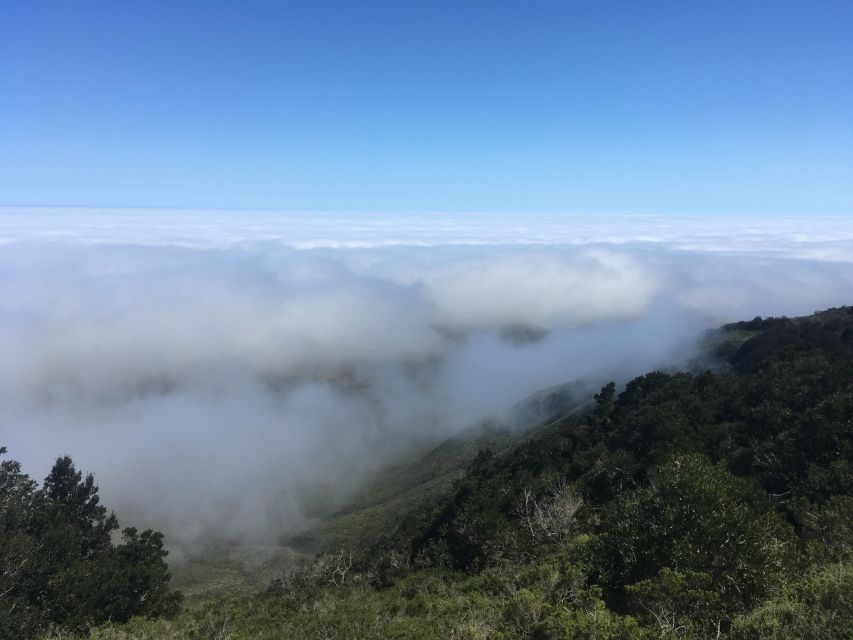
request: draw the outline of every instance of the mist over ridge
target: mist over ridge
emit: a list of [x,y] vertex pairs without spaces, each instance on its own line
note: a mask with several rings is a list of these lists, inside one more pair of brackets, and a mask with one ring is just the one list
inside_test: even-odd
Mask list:
[[801,314],[853,300],[853,221],[843,218],[748,218],[470,214],[397,214],[9,209],[0,211],[0,404],[0,442],[39,477],[59,453],[69,452],[82,468],[96,472],[107,504],[136,513],[180,540],[206,535],[269,537],[305,520],[306,498],[317,486],[345,492],[372,466],[409,443],[440,438],[505,410],[510,404],[544,387],[578,379],[623,380],[653,368],[679,365],[693,354],[694,340],[708,327],[757,315]]

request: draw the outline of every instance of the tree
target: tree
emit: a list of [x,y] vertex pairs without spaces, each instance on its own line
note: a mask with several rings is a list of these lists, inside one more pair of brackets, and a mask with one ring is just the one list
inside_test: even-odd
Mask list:
[[149,530],[139,533],[133,528],[125,529],[122,544],[115,546],[110,535],[118,526],[117,520],[100,502],[93,476],[77,471],[71,459],[66,456],[57,459],[41,488],[22,472],[18,462],[9,459],[0,463],[0,639],[26,639],[51,626],[82,632],[92,625],[108,620],[122,622],[135,615],[157,616],[172,615],[178,611],[181,595],[168,590],[169,576],[160,532]]
[[[38,557],[44,544],[29,533],[34,523],[39,496],[36,483],[22,473],[20,464],[13,460],[3,460],[0,464],[0,638],[26,637],[25,633],[38,619],[38,611],[31,601],[35,591],[31,576]],[[6,447],[0,447],[0,456],[6,453]]]

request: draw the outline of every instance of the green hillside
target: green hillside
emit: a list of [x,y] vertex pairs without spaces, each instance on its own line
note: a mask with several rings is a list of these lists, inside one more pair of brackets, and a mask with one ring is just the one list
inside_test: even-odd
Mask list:
[[591,405],[587,383],[570,383],[542,390],[515,404],[501,420],[489,422],[468,429],[434,446],[417,447],[369,476],[343,508],[323,515],[322,520],[317,526],[283,540],[284,545],[306,553],[335,550],[343,546],[360,547],[376,542],[420,510],[437,502],[450,491],[454,483],[463,477],[481,450],[508,451],[534,428],[588,409]]
[[325,550],[255,594],[243,588],[212,591],[172,619],[137,617],[126,624],[100,625],[90,635],[102,639],[394,638],[545,639],[570,638],[853,638],[853,308],[844,307],[801,318],[757,319],[725,326],[710,341],[720,365],[712,371],[647,373],[618,390],[612,383],[529,432],[490,430],[465,435],[430,451],[416,453],[374,476],[346,508],[288,543],[304,551]]

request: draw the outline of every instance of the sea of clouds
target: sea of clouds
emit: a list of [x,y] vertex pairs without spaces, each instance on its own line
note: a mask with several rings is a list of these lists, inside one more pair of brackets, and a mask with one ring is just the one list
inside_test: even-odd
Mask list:
[[43,209],[0,208],[0,443],[36,477],[44,476],[56,455],[69,452],[80,467],[95,473],[106,503],[143,526],[160,526],[176,540],[204,536],[267,539],[303,525],[318,493],[345,497],[368,471],[413,444],[426,445],[505,411],[511,404],[544,387],[573,380],[622,381],[652,368],[680,367],[695,355],[697,340],[708,327],[757,315],[795,315],[853,302],[853,218],[788,218],[390,213]]

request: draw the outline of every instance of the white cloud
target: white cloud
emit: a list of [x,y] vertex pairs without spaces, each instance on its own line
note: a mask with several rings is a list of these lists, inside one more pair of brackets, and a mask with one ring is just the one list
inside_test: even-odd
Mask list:
[[[579,378],[623,378],[685,358],[692,338],[708,326],[761,314],[798,314],[853,301],[853,220],[799,220],[462,214],[323,214],[263,212],[24,210],[0,210],[0,431],[0,440],[38,476],[46,471],[52,457],[66,451],[98,476],[106,501],[183,539],[202,533],[274,535],[303,520],[305,496],[322,484],[342,492],[382,456],[416,439],[437,438],[491,414],[539,388]],[[502,338],[503,329],[521,326],[543,329],[537,341],[521,344]]]
[[498,329],[516,324],[531,325],[548,329],[572,327],[602,321],[634,317],[640,314],[649,303],[656,289],[655,279],[650,269],[629,254],[600,249],[560,253],[556,251],[513,251],[484,259],[466,260],[451,265],[427,281],[427,296],[436,305],[439,322],[448,326],[465,329]]

